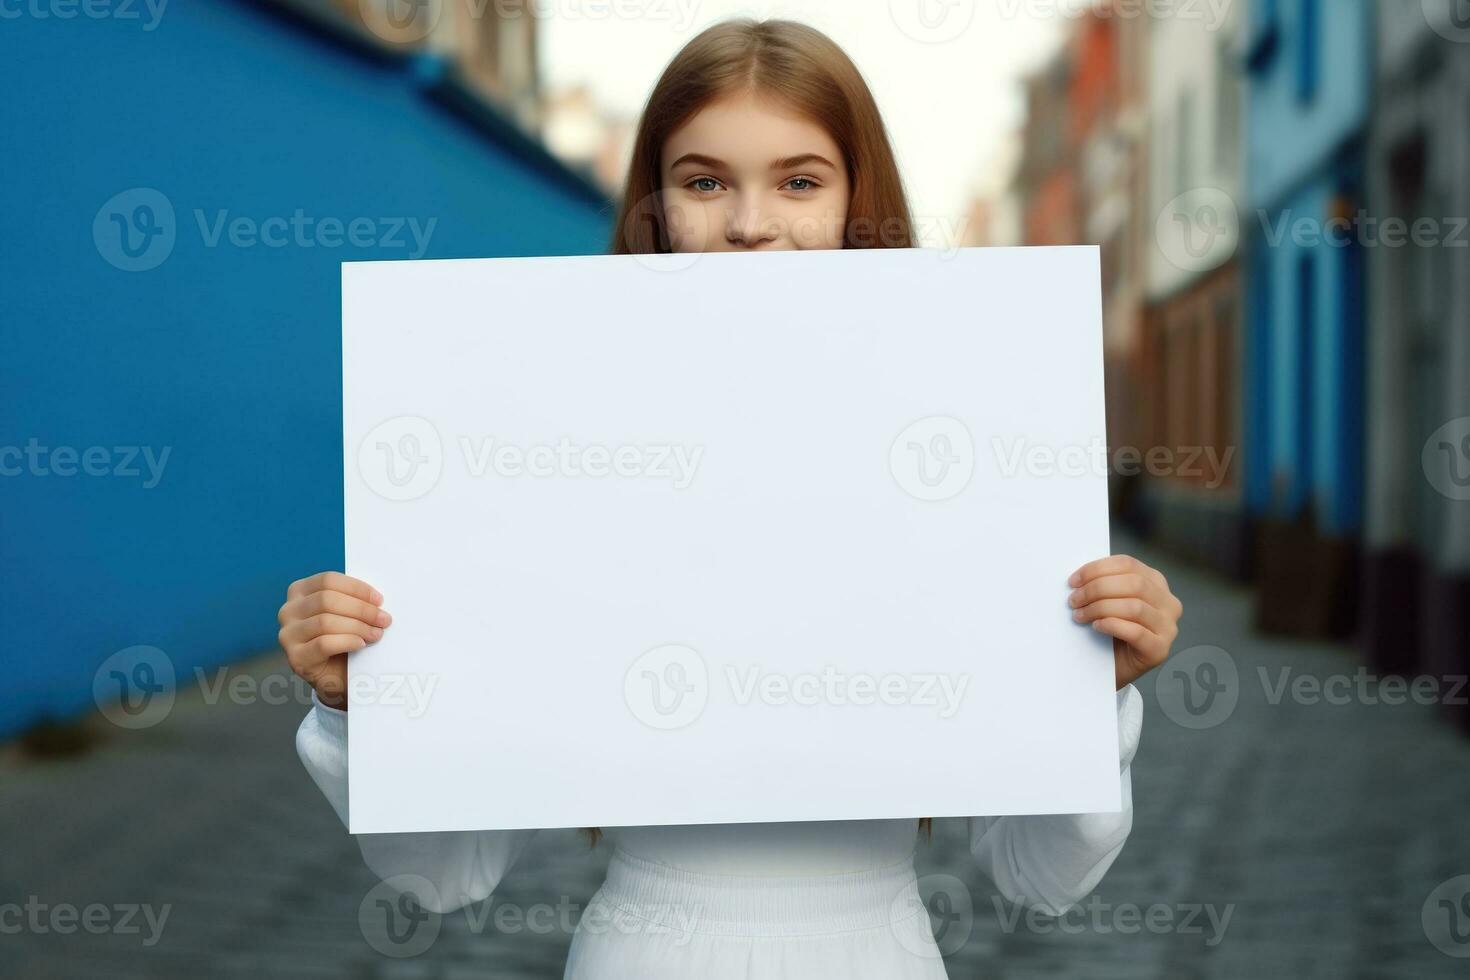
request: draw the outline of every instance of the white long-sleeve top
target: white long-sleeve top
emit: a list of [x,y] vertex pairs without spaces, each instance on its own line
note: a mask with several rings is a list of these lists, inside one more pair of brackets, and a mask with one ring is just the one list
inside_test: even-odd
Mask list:
[[[913,865],[917,820],[884,820],[605,828],[605,845],[614,848],[607,879],[582,914],[567,961],[566,980],[776,978],[881,977],[887,980],[940,980],[946,975],[917,889]],[[1113,813],[968,818],[970,850],[979,867],[1011,901],[1059,916],[1091,894],[1123,847],[1133,822],[1130,767],[1141,733],[1143,706],[1138,690],[1129,684],[1117,693],[1122,809]],[[448,912],[488,897],[524,851],[535,829],[357,835],[365,862],[382,880],[424,882],[415,895],[430,912]],[[347,714],[315,700],[295,741],[301,760],[346,827],[348,819]]]

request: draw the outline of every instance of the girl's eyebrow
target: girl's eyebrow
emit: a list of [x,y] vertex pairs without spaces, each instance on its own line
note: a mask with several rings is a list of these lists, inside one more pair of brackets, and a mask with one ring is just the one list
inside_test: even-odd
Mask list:
[[[806,153],[774,160],[770,165],[771,170],[787,170],[814,163],[824,165],[835,170],[835,165],[821,155],[814,153]],[[670,170],[687,163],[717,169],[728,169],[728,165],[723,161],[700,153],[686,153],[670,164]]]
[[723,161],[699,153],[686,153],[669,165],[671,170],[683,164],[690,163],[715,169],[725,169],[728,165]]
[[779,159],[772,162],[770,166],[770,170],[785,170],[792,169],[813,163],[822,164],[834,170],[836,169],[835,165],[821,155],[814,153],[807,153]]

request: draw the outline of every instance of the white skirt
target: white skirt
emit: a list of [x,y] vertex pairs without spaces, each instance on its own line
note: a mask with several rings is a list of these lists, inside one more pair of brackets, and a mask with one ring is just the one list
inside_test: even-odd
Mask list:
[[858,872],[805,877],[767,877],[703,874],[681,870],[617,850],[612,856],[605,882],[591,900],[577,926],[564,975],[567,980],[740,980],[748,978],[804,980],[882,978],[886,980],[946,980],[947,976],[919,892],[912,860]]

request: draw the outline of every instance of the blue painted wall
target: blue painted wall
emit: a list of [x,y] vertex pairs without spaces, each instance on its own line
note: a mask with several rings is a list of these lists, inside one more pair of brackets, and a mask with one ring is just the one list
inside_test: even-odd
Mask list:
[[[428,98],[411,65],[354,52],[250,2],[170,3],[158,22],[21,17],[0,28],[1,212],[0,356],[0,539],[3,543],[0,735],[92,706],[94,671],[112,652],[141,643],[160,647],[183,675],[273,647],[284,586],[297,575],[342,564],[339,263],[348,259],[421,257],[403,219],[433,226],[422,257],[595,253],[603,249],[610,218],[605,204],[552,165],[478,129]],[[221,220],[245,219],[276,244],[212,233]],[[141,447],[165,462],[154,486],[143,453],[131,460],[119,447]],[[310,223],[300,237],[290,224],[299,210]]]
[[1246,374],[1247,504],[1252,514],[1292,518],[1311,505],[1318,528],[1331,535],[1355,535],[1362,524],[1363,346],[1364,312],[1362,247],[1354,234],[1330,225],[1331,217],[1363,207],[1363,142],[1372,100],[1374,6],[1367,0],[1254,0],[1251,11],[1248,99],[1249,297],[1250,314]]
[[[1247,134],[1247,189],[1252,208],[1278,206],[1303,183],[1331,165],[1343,145],[1360,137],[1368,120],[1372,100],[1375,58],[1373,45],[1375,8],[1372,0],[1252,0],[1250,11]],[[1302,95],[1304,61],[1314,56],[1317,68],[1310,96]],[[1309,12],[1315,2],[1318,11],[1314,18]],[[1315,32],[1306,33],[1314,20]]]

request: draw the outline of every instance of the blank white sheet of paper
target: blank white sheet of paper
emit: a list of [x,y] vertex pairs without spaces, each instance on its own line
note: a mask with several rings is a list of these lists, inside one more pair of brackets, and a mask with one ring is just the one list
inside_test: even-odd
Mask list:
[[395,621],[381,641],[349,657],[349,825],[353,833],[859,819],[1117,811],[1121,804],[1111,641],[1071,619],[1066,578],[1080,564],[1109,553],[1099,259],[1094,247],[870,250],[343,263],[342,269],[346,572],[378,587]]

